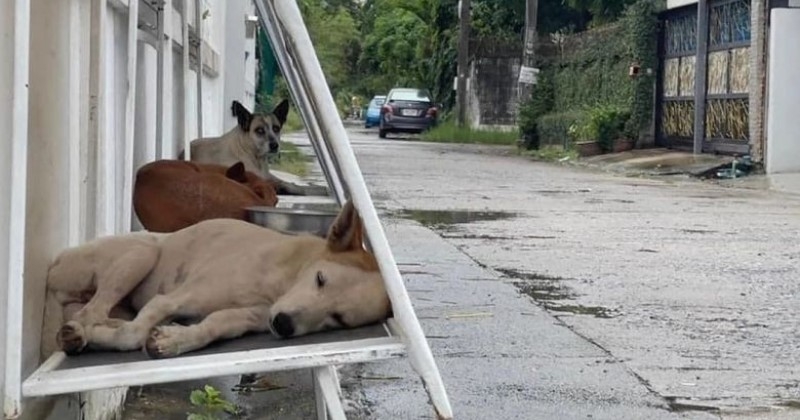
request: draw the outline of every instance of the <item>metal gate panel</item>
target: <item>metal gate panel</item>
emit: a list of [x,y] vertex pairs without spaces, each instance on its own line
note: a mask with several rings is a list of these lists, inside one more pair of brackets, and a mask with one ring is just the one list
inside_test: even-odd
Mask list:
[[[660,63],[657,84],[657,107],[656,111],[657,145],[664,147],[686,150],[692,150],[695,125],[695,69],[706,67],[706,88],[700,101],[704,106],[705,130],[702,147],[703,152],[745,154],[749,152],[749,84],[750,0],[721,0],[708,3],[707,22],[698,22],[697,5],[671,10],[662,15],[662,29],[659,44]],[[706,57],[698,57],[698,29],[708,31],[708,44]],[[705,66],[698,66],[697,59],[706,59]]]

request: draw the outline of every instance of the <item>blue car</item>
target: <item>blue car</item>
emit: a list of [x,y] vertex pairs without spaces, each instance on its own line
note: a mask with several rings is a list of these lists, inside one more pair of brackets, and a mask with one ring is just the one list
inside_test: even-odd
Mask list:
[[368,106],[365,117],[365,128],[369,128],[377,126],[380,124],[381,108],[385,101],[386,95],[379,95],[373,97]]

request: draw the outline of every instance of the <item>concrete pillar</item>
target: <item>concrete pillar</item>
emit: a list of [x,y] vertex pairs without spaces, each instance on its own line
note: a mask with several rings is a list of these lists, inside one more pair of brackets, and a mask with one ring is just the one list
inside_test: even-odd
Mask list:
[[797,41],[800,37],[800,9],[776,8],[771,11],[769,60],[769,82],[767,126],[766,169],[768,174],[783,173],[800,173],[800,140],[797,135],[800,130],[800,122],[797,117],[797,111],[800,107],[800,86],[797,82],[797,70],[800,66],[800,51],[797,47]]
[[[222,61],[229,77],[224,77],[223,113],[224,117],[222,118],[223,130],[228,130],[234,127],[238,121],[232,115],[229,108],[232,101],[236,100],[252,111],[254,103],[245,99],[245,80],[244,73],[246,44],[242,42],[245,38],[245,16],[250,13],[251,5],[247,2],[227,2],[225,26],[228,30],[225,36],[224,42],[225,46]],[[253,59],[251,51],[249,59]]]
[[21,323],[25,248],[25,207],[26,195],[28,120],[27,116],[28,102],[28,87],[30,6],[25,0],[0,0],[0,132],[5,133],[5,140],[0,143],[0,309],[0,388],[4,401],[4,412],[7,417],[17,416],[21,408],[20,382],[25,370],[22,365],[24,356],[23,331]]

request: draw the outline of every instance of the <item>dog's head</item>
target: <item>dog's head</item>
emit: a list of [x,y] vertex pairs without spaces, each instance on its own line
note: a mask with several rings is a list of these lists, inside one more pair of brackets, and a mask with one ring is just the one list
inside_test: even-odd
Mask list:
[[377,262],[372,254],[365,250],[363,244],[363,228],[361,220],[352,203],[348,201],[329,230],[324,251],[316,261],[311,261],[299,272],[297,281],[291,289],[277,300],[271,308],[270,327],[274,334],[281,337],[292,337],[329,329],[352,328],[379,322],[391,316],[391,306]]
[[225,172],[226,177],[243,185],[248,188],[262,200],[264,205],[270,206],[274,206],[278,203],[277,190],[277,186],[272,181],[265,179],[258,175],[250,171],[246,171],[243,163],[240,161],[228,168]]
[[278,152],[280,145],[280,136],[281,130],[286,121],[289,109],[289,104],[288,100],[283,100],[274,108],[272,112],[267,114],[257,113],[252,113],[248,110],[238,101],[233,101],[231,108],[232,114],[237,118],[239,128],[252,140],[258,151],[259,156],[263,157],[269,154],[274,154]]

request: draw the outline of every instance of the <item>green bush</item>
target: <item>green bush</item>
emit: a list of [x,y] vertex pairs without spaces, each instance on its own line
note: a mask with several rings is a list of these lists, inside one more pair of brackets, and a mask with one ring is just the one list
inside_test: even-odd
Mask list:
[[659,61],[657,50],[659,27],[659,20],[657,14],[659,7],[653,1],[639,0],[632,4],[628,5],[622,18],[623,25],[627,28],[623,42],[628,55],[644,69],[653,69],[652,74],[643,74],[633,80],[630,102],[631,116],[624,129],[626,137],[636,139],[641,131],[648,128],[652,118],[652,100],[654,93],[654,81]]
[[486,144],[493,145],[513,145],[517,140],[518,136],[516,132],[512,131],[501,131],[489,129],[475,129],[468,127],[458,127],[453,120],[441,122],[435,127],[421,134],[420,139],[424,141],[442,143]]
[[540,141],[537,130],[537,120],[552,110],[554,102],[554,93],[552,80],[548,74],[541,74],[538,83],[533,86],[530,99],[521,105],[518,118],[518,122],[520,134],[523,140],[523,146],[527,149],[538,149],[540,145]]
[[568,112],[553,113],[542,116],[537,120],[536,129],[540,144],[551,146],[556,145],[568,148],[575,141],[581,139],[576,137],[576,129],[582,126],[582,123],[586,116],[584,112],[580,111],[566,111]]
[[[548,75],[550,104],[543,114],[529,103],[521,104],[519,119],[520,131],[524,138],[542,145],[572,141],[600,141],[602,146],[614,144],[610,137],[624,136],[631,139],[637,139],[640,133],[648,129],[651,123],[653,106],[654,80],[658,66],[657,43],[659,31],[659,23],[657,12],[664,6],[651,0],[632,0],[619,21],[577,34],[569,34],[558,42],[556,48],[543,48],[538,58],[542,74]],[[596,121],[590,124],[590,119],[578,121],[573,110],[583,110],[587,114],[593,114]],[[634,64],[638,64],[644,73],[632,79],[628,75],[628,67]],[[624,119],[624,126],[617,130],[616,119]],[[570,137],[565,131],[565,126],[573,126]],[[534,131],[538,137],[525,136]],[[537,127],[539,122],[545,123],[546,127]]]
[[630,118],[630,112],[618,107],[607,105],[591,107],[586,113],[586,117],[577,130],[578,134],[579,140],[592,140],[597,141],[599,146],[604,152],[608,152],[612,150],[614,141],[621,136],[627,122]]

